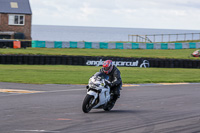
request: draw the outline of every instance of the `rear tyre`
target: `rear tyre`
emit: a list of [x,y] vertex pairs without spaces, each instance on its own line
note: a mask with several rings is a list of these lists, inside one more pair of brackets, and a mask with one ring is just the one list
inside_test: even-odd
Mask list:
[[116,101],[111,100],[107,105],[107,106],[103,108],[105,111],[110,111],[114,106]]
[[84,113],[87,113],[91,110],[93,106],[92,102],[94,98],[95,97],[87,94],[84,100],[82,105],[82,109]]

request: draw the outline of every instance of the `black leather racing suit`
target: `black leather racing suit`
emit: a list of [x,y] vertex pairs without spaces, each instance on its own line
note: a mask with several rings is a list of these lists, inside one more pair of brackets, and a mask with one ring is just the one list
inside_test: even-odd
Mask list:
[[[107,75],[109,76],[109,80],[111,83],[111,87],[110,85],[111,91],[112,92],[113,90],[115,97],[116,100],[120,95],[120,90],[122,86],[122,82],[119,69],[115,66],[114,65],[112,71],[108,74]],[[102,69],[101,67],[100,72],[103,72],[103,68]]]

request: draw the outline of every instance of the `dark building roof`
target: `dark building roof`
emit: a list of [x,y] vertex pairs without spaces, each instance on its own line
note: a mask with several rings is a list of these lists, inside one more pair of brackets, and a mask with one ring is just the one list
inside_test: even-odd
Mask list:
[[32,13],[30,5],[29,0],[0,0],[0,13],[7,13],[22,14],[32,14]]

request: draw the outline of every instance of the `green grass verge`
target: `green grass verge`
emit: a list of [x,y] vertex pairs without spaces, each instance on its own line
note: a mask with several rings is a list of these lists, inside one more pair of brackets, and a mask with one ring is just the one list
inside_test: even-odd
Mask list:
[[[11,82],[22,83],[45,84],[87,84],[90,77],[102,67],[86,66],[75,66],[53,65],[0,65],[0,82]],[[176,68],[178,69],[166,68],[147,68],[125,67],[119,67],[119,68],[121,72],[123,83],[128,83],[132,84],[137,83],[164,83],[187,82],[200,82],[199,71],[199,69],[184,69]]]
[[148,58],[158,58],[177,59],[199,59],[200,61],[200,58],[192,57],[191,58],[191,53],[192,53],[197,49],[190,49],[170,50],[159,50],[151,49],[153,50],[139,49],[126,49],[122,50],[118,49],[78,49],[64,48],[60,49],[56,48],[37,48],[17,49],[13,49],[9,48],[7,49],[0,49],[0,54],[22,54],[41,55],[71,55],[78,56],[76,55],[85,56],[102,56],[121,57],[132,57],[139,58],[143,57]]

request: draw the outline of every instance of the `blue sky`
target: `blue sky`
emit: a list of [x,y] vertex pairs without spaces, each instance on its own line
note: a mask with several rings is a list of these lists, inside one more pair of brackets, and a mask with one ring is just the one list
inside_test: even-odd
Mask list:
[[139,28],[145,28],[168,29],[187,29],[200,30],[200,0],[30,0],[33,15],[32,19],[33,24],[42,25],[55,25],[78,26],[84,26],[107,27],[116,27]]

